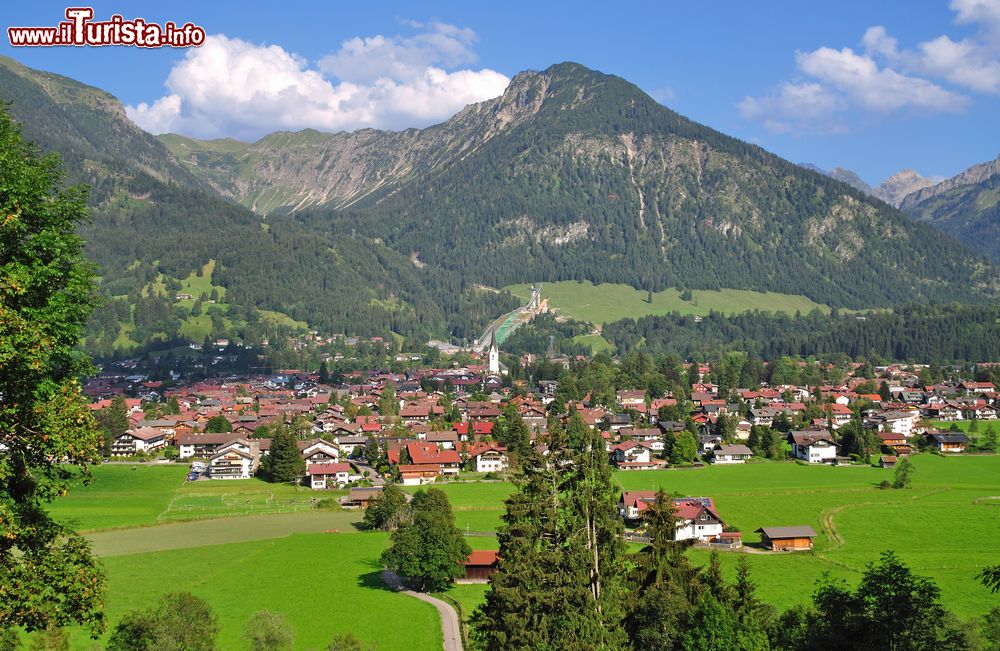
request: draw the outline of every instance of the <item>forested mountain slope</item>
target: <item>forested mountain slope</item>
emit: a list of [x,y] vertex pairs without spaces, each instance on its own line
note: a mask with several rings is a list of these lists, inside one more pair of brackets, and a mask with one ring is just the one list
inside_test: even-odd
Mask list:
[[903,201],[901,208],[919,220],[933,225],[995,261],[1000,263],[1000,157],[992,161],[973,166],[953,178],[910,194]]
[[983,300],[996,290],[997,270],[955,242],[847,185],[790,163],[759,148],[693,122],[665,108],[626,81],[569,63],[515,76],[503,97],[479,104],[478,113],[493,117],[489,137],[446,163],[378,189],[345,210],[314,211],[303,219],[333,224],[337,232],[355,232],[378,238],[393,249],[470,280],[496,286],[534,280],[588,279],[597,282],[620,282],[655,290],[668,286],[751,289],[803,294],[816,301],[838,306],[865,307],[928,299]]

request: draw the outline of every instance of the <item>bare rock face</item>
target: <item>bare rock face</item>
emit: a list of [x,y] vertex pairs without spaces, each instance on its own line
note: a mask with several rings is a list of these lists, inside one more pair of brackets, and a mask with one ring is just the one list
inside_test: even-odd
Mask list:
[[874,190],[874,195],[892,205],[898,208],[906,196],[921,189],[933,185],[933,181],[922,176],[913,169],[904,169],[887,179]]
[[996,176],[1000,176],[1000,155],[995,160],[973,166],[956,176],[938,183],[913,190],[903,197],[900,206],[904,210],[914,208],[931,198],[953,190],[962,186],[980,184]]

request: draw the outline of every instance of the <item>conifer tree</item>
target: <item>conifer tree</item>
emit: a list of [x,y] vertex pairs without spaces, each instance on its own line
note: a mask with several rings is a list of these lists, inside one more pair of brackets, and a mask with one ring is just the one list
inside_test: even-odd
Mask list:
[[291,429],[286,426],[280,426],[274,431],[269,452],[265,458],[264,469],[270,481],[277,483],[297,482],[304,474],[306,469],[306,463],[298,449],[297,439]]

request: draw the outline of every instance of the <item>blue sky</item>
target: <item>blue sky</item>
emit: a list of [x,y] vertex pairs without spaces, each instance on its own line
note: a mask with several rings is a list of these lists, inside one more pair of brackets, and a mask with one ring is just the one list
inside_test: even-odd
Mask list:
[[[334,130],[364,127],[400,128],[438,123],[466,103],[497,94],[513,74],[569,60],[624,77],[680,113],[739,138],[752,141],[792,161],[851,168],[872,184],[907,166],[927,176],[947,176],[1000,155],[1000,0],[755,2],[639,2],[622,9],[605,2],[379,2],[94,2],[95,20],[117,13],[156,22],[193,22],[206,28],[211,41],[198,51],[127,48],[12,48],[4,37],[0,51],[30,66],[66,75],[104,89],[119,97],[139,124],[151,131],[169,130],[201,137],[231,136],[249,140],[272,130],[311,127]],[[4,25],[55,25],[67,5],[34,1],[4,8]]]

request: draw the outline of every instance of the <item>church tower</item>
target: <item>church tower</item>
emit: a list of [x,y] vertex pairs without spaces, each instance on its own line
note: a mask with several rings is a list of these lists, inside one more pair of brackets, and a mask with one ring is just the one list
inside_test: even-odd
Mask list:
[[492,375],[498,375],[500,371],[499,360],[499,355],[498,344],[496,340],[496,331],[494,330],[491,335],[491,340],[490,340],[488,356],[489,360],[489,373]]

